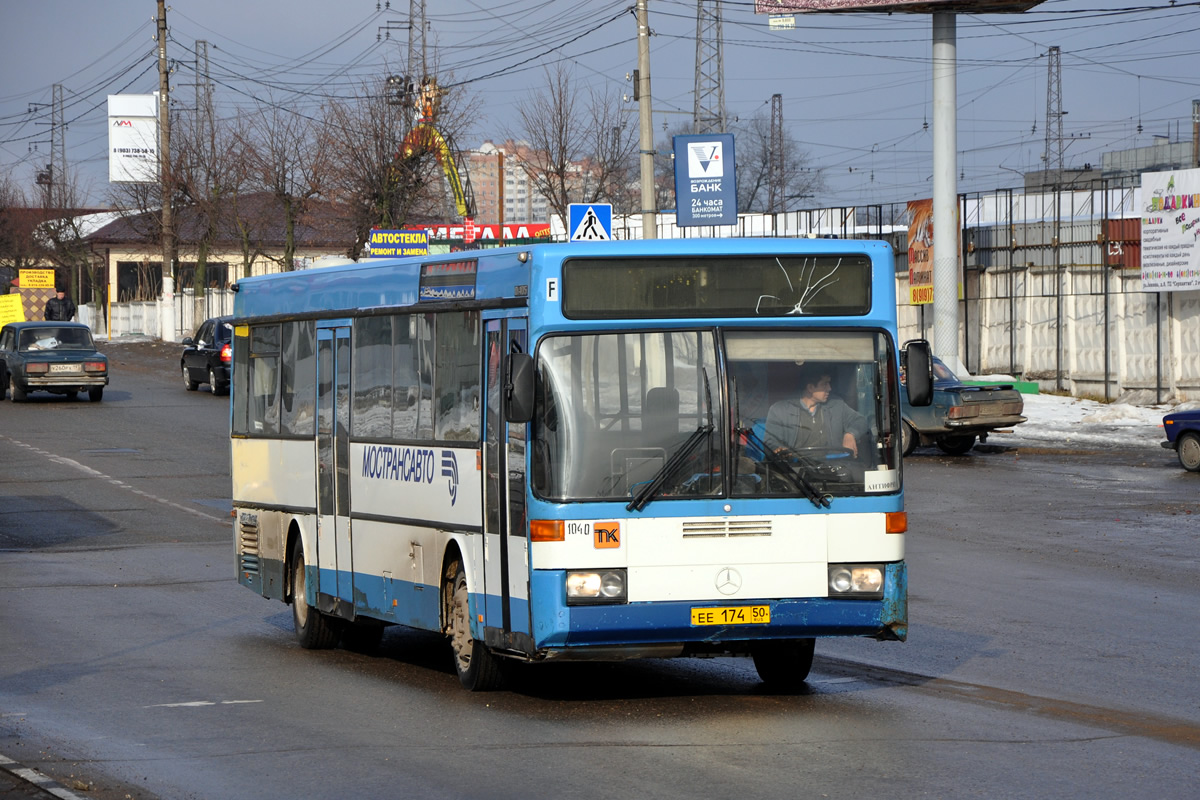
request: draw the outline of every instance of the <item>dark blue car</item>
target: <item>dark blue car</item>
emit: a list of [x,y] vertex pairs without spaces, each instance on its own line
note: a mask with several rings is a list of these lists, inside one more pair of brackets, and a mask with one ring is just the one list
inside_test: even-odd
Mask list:
[[964,384],[939,358],[933,357],[933,401],[929,406],[917,407],[910,405],[906,385],[902,390],[902,439],[903,455],[909,455],[916,446],[933,444],[949,455],[962,455],[973,448],[977,440],[984,441],[991,432],[1012,427],[1025,421],[1022,395],[1010,383],[980,386]]
[[1185,470],[1193,472],[1200,471],[1200,408],[1167,414],[1163,417],[1163,424],[1167,441],[1160,443],[1163,448],[1175,450],[1180,464]]
[[66,321],[29,321],[6,324],[0,331],[0,400],[7,394],[14,403],[24,401],[32,392],[47,392],[75,397],[80,392],[87,392],[91,401],[100,402],[109,379],[107,358],[96,350],[90,329],[84,324]]

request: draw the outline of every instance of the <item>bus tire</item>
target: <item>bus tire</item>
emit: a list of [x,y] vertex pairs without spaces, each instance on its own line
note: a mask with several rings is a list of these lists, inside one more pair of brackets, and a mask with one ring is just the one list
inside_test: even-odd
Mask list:
[[470,629],[470,616],[466,578],[461,561],[455,560],[449,564],[446,573],[447,580],[445,585],[447,614],[446,631],[449,636],[457,674],[463,687],[470,691],[490,691],[500,687],[503,677],[499,660],[484,643],[473,638]]
[[292,551],[290,581],[290,586],[294,627],[298,643],[305,649],[325,649],[333,647],[338,641],[338,631],[332,621],[316,609],[309,605],[306,599],[306,563],[301,539],[296,538]]
[[815,647],[815,638],[790,640],[770,640],[756,643],[751,651],[755,668],[763,682],[774,688],[789,690],[799,688],[805,681],[811,669]]

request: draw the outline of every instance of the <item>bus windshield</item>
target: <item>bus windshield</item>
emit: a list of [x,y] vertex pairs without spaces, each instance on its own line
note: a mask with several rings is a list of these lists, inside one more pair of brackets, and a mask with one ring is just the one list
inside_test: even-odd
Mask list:
[[899,446],[889,409],[896,382],[889,338],[881,332],[860,330],[646,331],[550,336],[538,348],[538,400],[531,439],[531,481],[540,497],[561,502],[587,500],[663,500],[707,496],[799,497],[825,506],[832,497],[899,491]]

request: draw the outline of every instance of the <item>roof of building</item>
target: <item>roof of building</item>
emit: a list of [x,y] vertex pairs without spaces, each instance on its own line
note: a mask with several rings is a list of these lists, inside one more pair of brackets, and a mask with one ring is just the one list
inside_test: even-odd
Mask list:
[[[294,241],[297,246],[311,248],[348,248],[353,238],[348,207],[316,199],[310,202],[308,210],[297,221],[294,232]],[[237,201],[237,216],[248,223],[258,247],[283,247],[286,241],[286,222],[282,206],[270,193],[256,193],[238,196]],[[157,242],[159,234],[158,209],[149,211],[122,214],[85,237],[92,244],[148,244]],[[185,206],[175,209],[174,222],[177,238],[182,242],[196,242],[201,238],[206,221],[195,206]],[[218,229],[214,243],[219,246],[240,247],[240,238],[236,228],[227,222]]]

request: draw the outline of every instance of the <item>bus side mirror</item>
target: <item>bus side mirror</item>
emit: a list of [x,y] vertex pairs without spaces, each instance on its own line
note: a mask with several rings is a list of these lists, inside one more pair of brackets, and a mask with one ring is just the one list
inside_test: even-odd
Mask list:
[[535,389],[534,382],[535,374],[532,356],[526,353],[512,353],[505,357],[504,373],[505,409],[505,420],[510,423],[527,423],[532,419]]
[[933,392],[932,359],[929,342],[922,339],[906,342],[903,349],[904,371],[909,404],[915,407],[931,405]]

